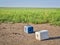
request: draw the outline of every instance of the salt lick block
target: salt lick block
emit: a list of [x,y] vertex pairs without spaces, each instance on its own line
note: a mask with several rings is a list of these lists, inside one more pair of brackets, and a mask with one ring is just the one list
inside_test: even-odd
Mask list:
[[42,40],[49,39],[48,32],[48,30],[43,30],[41,31],[35,32],[35,36],[37,40]]
[[24,26],[24,32],[27,33],[33,33],[34,31],[33,30],[33,26],[27,25],[28,26]]

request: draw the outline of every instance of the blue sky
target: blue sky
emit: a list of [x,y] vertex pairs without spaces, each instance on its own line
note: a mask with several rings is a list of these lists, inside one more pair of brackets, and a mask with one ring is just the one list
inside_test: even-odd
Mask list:
[[55,7],[53,8],[57,7],[55,8],[60,8],[60,0],[0,0],[0,7]]

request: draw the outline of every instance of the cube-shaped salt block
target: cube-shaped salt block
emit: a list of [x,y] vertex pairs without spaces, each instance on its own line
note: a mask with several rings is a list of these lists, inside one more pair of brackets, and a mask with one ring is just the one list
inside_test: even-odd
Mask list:
[[39,40],[49,39],[48,30],[44,30],[36,32],[35,33],[36,39]]
[[33,33],[34,31],[33,30],[33,26],[27,25],[28,26],[24,26],[24,32],[29,33]]

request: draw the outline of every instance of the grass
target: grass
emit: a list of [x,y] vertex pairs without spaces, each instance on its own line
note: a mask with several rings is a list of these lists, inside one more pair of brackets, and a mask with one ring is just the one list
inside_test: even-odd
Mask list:
[[60,26],[60,8],[0,8],[0,23],[8,22],[19,23],[31,23],[38,24],[47,23]]

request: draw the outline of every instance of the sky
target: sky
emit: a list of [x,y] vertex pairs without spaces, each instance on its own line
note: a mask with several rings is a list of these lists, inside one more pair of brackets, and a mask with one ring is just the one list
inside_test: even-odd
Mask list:
[[47,7],[51,7],[56,8],[60,8],[60,0],[0,0],[0,7],[44,7],[42,8]]

